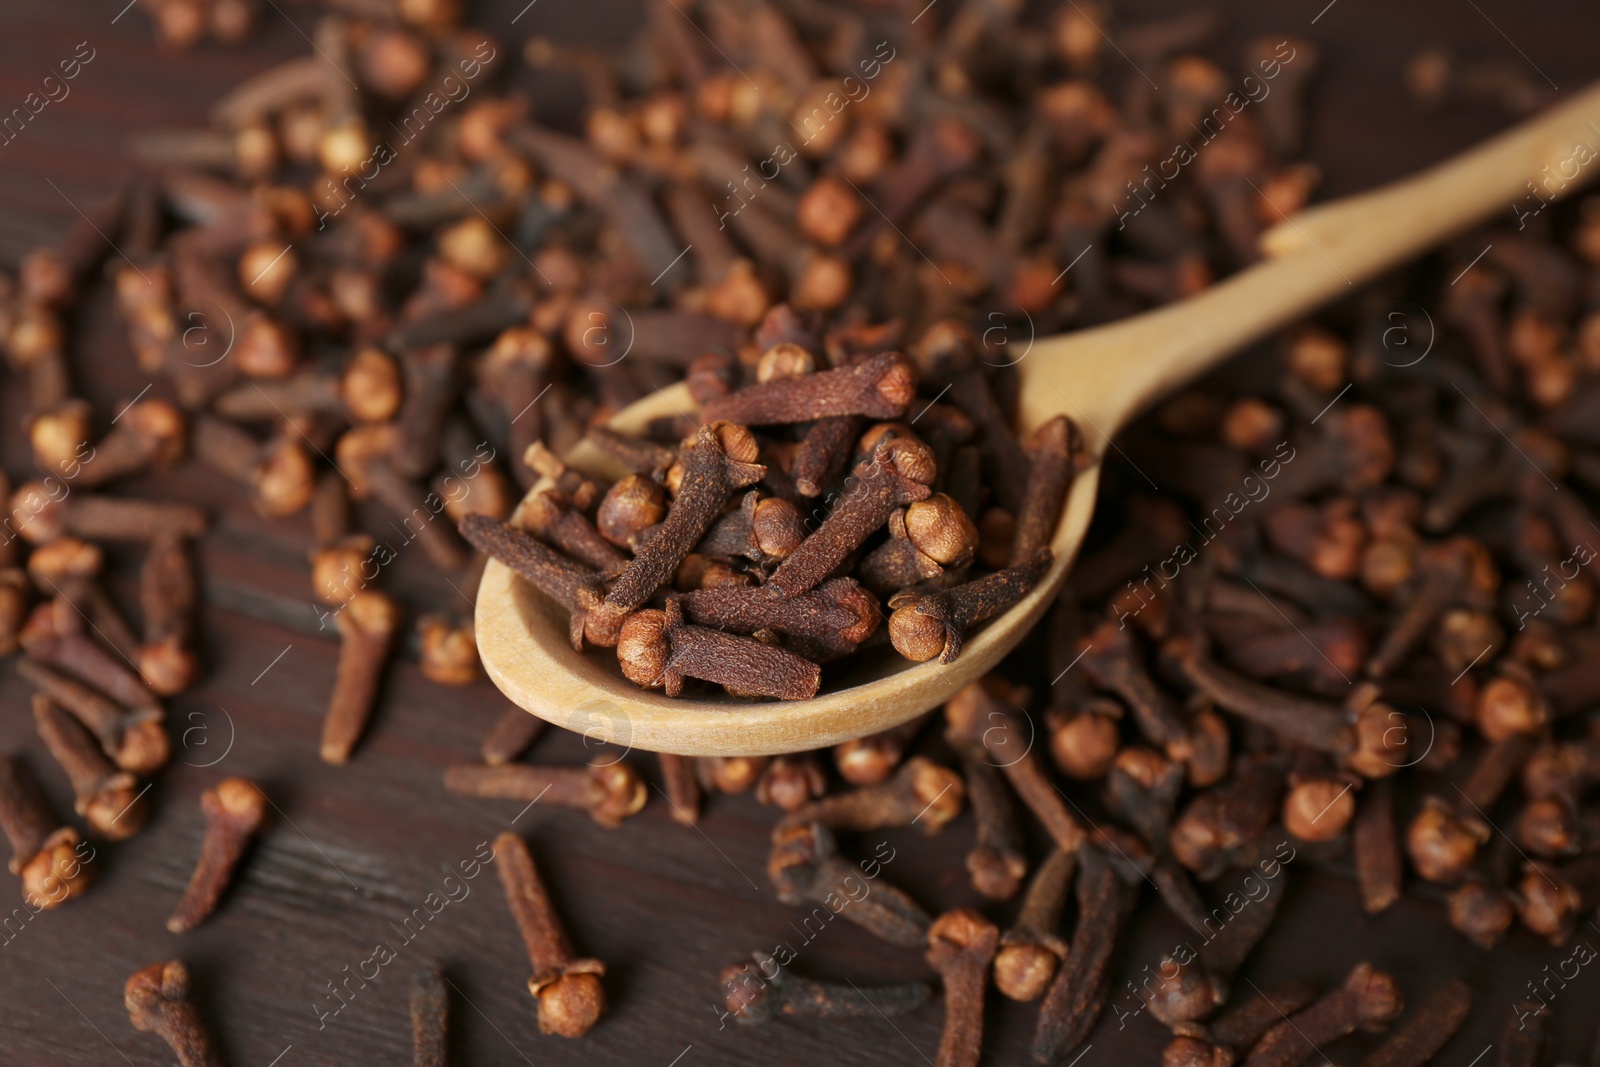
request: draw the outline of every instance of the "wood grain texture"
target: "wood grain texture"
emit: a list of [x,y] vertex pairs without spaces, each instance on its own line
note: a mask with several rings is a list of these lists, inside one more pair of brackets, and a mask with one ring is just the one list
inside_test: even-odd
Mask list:
[[[0,1061],[22,1065],[171,1064],[165,1046],[129,1027],[120,990],[129,973],[175,955],[189,964],[200,1006],[236,1067],[408,1062],[408,975],[435,962],[450,980],[454,1062],[473,1065],[923,1064],[937,1049],[941,1017],[936,1004],[903,1018],[719,1027],[716,972],[756,948],[792,945],[797,972],[860,983],[929,977],[919,954],[882,945],[847,923],[802,927],[805,911],[777,904],[763,874],[771,813],[746,797],[711,799],[699,832],[673,824],[661,795],[617,832],[599,831],[583,813],[449,797],[440,786],[444,766],[471,758],[506,704],[487,681],[459,691],[431,685],[408,660],[388,673],[374,724],[347,768],[324,767],[315,752],[338,649],[329,630],[319,631],[303,560],[312,538],[305,521],[262,521],[232,485],[193,466],[124,486],[124,492],[204,503],[218,518],[203,544],[205,681],[170,707],[176,761],[154,786],[152,824],[134,840],[100,850],[101,881],[83,900],[25,923],[0,949]],[[131,127],[195,123],[226,86],[278,59],[305,53],[310,10],[281,0],[249,47],[163,58],[139,10],[112,24],[123,0],[0,3],[0,111],[11,108],[84,39],[98,50],[66,99],[0,151],[0,261],[12,266],[31,245],[64,232],[80,206],[107,196],[124,170],[116,145]],[[1340,0],[1309,26],[1323,2],[1229,1],[1229,43],[1275,29],[1312,36],[1326,53],[1310,146],[1332,197],[1415,171],[1495,132],[1506,120],[1485,110],[1419,115],[1399,92],[1402,64],[1422,44],[1448,42],[1463,54],[1517,59],[1506,37],[1565,90],[1595,78],[1593,6],[1571,0],[1531,5],[1475,0],[1506,36],[1461,0],[1379,5]],[[1333,985],[1361,958],[1391,970],[1414,998],[1454,974],[1470,979],[1476,1010],[1439,1062],[1466,1065],[1498,1036],[1513,999],[1561,952],[1518,931],[1488,957],[1446,929],[1438,899],[1412,895],[1381,917],[1365,917],[1353,879],[1290,868],[1290,895],[1274,936],[1244,973],[1264,989],[1293,976]],[[447,875],[508,825],[530,837],[578,951],[606,960],[611,1013],[580,1043],[539,1036],[522,950],[491,870],[447,885]],[[199,850],[199,792],[229,773],[258,778],[280,810],[217,914],[194,933],[176,938],[162,927]],[[914,832],[883,835],[897,852],[883,873],[932,910],[982,905],[960,863],[973,834],[966,816],[933,840]],[[104,420],[144,387],[103,291],[74,323],[74,373]],[[624,3],[542,0],[512,25],[525,0],[474,5],[477,21],[512,45],[531,33],[614,42],[629,28]],[[62,813],[71,795],[31,731],[25,683],[0,664],[0,749],[22,752]],[[1152,1063],[1164,1039],[1149,1019],[1117,1017],[1137,1005],[1124,991],[1094,1034],[1084,1063]],[[1187,935],[1147,901],[1117,961],[1118,978],[1133,980]],[[1024,1063],[1035,1008],[991,1002],[985,1063]],[[413,608],[456,596],[414,549],[402,549],[383,587]],[[1587,972],[1552,1003],[1562,1050],[1572,1059],[1588,1036],[1596,977]],[[0,390],[0,454],[13,478],[27,475],[17,382]],[[382,941],[399,955],[318,1028],[328,982],[345,982]],[[575,763],[598,754],[575,735],[550,733],[535,746],[534,759]],[[118,549],[116,595],[132,605],[136,558]],[[430,916],[427,896],[463,884],[469,893]],[[1121,2],[1134,15],[1179,9],[1179,2]],[[847,841],[855,856],[870,856],[878,837]],[[553,89],[539,98],[556,109],[572,95]],[[654,760],[630,756],[655,781]]]

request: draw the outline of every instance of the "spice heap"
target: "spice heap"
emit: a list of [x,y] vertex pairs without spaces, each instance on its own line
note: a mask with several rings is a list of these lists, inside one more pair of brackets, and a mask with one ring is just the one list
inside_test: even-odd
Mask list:
[[[1073,474],[1073,457],[1067,420],[1057,417],[1036,435],[1019,520],[991,524],[987,545],[972,518],[984,501],[978,473],[1002,449],[975,443],[975,423],[958,409],[922,404],[920,433],[900,420],[916,402],[917,367],[898,351],[851,353],[843,347],[856,331],[840,331],[829,338],[839,366],[816,370],[822,348],[786,304],[765,315],[756,343],[763,348],[752,383],[729,389],[740,368],[732,356],[708,356],[690,370],[704,423],[675,450],[601,429],[589,439],[635,472],[604,489],[565,468],[559,473],[593,506],[593,519],[559,488],[543,489],[527,503],[523,528],[474,514],[461,519],[460,530],[471,545],[506,564],[570,611],[572,645],[615,646],[624,676],[644,687],[679,695],[685,677],[719,683],[736,695],[805,699],[817,693],[823,663],[849,655],[880,632],[882,595],[893,611],[885,629],[895,649],[910,660],[955,660],[967,630],[1014,605],[1039,581],[1050,562],[1048,544]],[[942,324],[930,334],[939,344],[921,361],[950,375],[974,373],[976,342],[956,324]],[[832,486],[849,470],[839,488],[809,501],[798,485]],[[1007,428],[997,425],[984,436],[1021,451]],[[888,340],[880,327],[862,331],[874,348]],[[675,591],[660,608],[646,606],[669,584]],[[974,562],[999,569],[980,578],[969,574]]]
[[[1035,17],[1007,4],[938,5],[920,13],[804,0],[654,4],[638,45],[612,54],[530,40],[527,65],[580,83],[586,103],[581,137],[533,122],[526,99],[497,89],[512,59],[448,3],[330,2],[310,54],[259,74],[215,105],[210,129],[137,134],[129,150],[149,171],[70,236],[0,279],[0,338],[28,392],[35,481],[17,489],[0,563],[0,641],[39,694],[33,714],[91,836],[126,839],[148,815],[140,783],[170,757],[161,705],[203,670],[192,643],[202,511],[100,491],[192,457],[246,487],[263,517],[310,516],[310,586],[343,645],[319,752],[330,763],[352,758],[409,614],[424,675],[457,686],[481,675],[461,603],[399,603],[376,580],[412,542],[461,589],[474,588],[485,551],[504,559],[570,613],[573,646],[615,647],[627,676],[674,693],[691,677],[749,696],[810,697],[825,664],[884,640],[912,659],[955,659],[966,633],[1036,580],[1077,458],[1072,426],[1056,419],[1023,443],[1010,424],[1025,338],[1112,319],[1192,293],[1257,256],[1258,237],[1310,198],[1317,170],[1295,160],[1316,50],[1297,38],[1249,42],[1237,77],[1201,54],[1219,29],[1211,12],[1130,26],[1086,0]],[[825,753],[659,762],[673,819],[693,825],[706,795],[747,792],[780,809],[768,871],[780,902],[829,909],[893,945],[925,952],[946,1004],[940,1067],[978,1060],[987,990],[1041,1005],[1032,1049],[1041,1063],[1076,1055],[1102,1014],[1145,1015],[1174,1032],[1168,1064],[1295,1064],[1344,1034],[1402,1024],[1365,1063],[1422,1064],[1463,1024],[1471,994],[1446,982],[1406,1014],[1392,976],[1363,962],[1339,988],[1239,989],[1295,868],[1353,869],[1371,912],[1399,900],[1406,866],[1445,893],[1448,921],[1487,950],[1516,922],[1561,944],[1600,901],[1592,788],[1600,782],[1593,494],[1599,492],[1600,210],[1559,216],[1536,193],[1523,229],[1478,238],[1286,339],[1276,373],[1192,390],[1134,429],[1106,469],[1107,509],[1037,645],[933,714]],[[608,828],[642,811],[650,788],[630,759],[588,767],[520,763],[543,725],[514,707],[444,786],[457,793],[580,808]],[[575,951],[524,842],[507,834],[494,849],[545,1032],[580,1035],[607,1009],[606,966]],[[918,1011],[930,985],[839,986],[792,975],[781,953],[731,954],[721,985],[736,1019]],[[90,887],[95,850],[42,804],[20,761],[0,760],[0,815],[30,907],[59,905]],[[65,345],[72,312],[110,250],[109,269],[137,365],[158,381],[126,407],[98,412],[74,393]],[[971,807],[975,836],[965,862],[979,905],[932,915],[873,859],[851,860],[858,835],[904,825],[935,835]],[[202,856],[168,929],[188,930],[211,913],[266,818],[260,788],[229,778],[202,793]],[[131,1019],[195,1063],[218,1056],[176,960],[135,973],[125,991]],[[1146,884],[1196,937],[1140,972],[1115,961]],[[170,44],[239,32],[250,3],[167,0],[152,7]],[[702,412],[631,439],[604,429],[609,415],[683,376]],[[146,545],[138,631],[100,583],[106,541]],[[419,1062],[441,1060],[448,1001],[438,974],[420,973],[411,999]],[[1548,1004],[1517,1005],[1502,1063],[1535,1064]],[[586,437],[633,474],[605,486],[559,460]],[[1412,81],[1486,96],[1484,77],[1419,68]],[[507,525],[517,493],[551,480]]]

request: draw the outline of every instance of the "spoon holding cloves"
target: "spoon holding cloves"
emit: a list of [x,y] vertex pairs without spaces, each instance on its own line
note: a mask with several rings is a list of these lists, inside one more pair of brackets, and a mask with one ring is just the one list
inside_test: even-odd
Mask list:
[[[635,687],[609,657],[586,656],[573,649],[568,613],[495,560],[485,567],[477,599],[476,632],[484,669],[513,703],[557,725],[619,745],[692,756],[767,755],[816,749],[890,728],[945,702],[952,694],[988,673],[1039,621],[1062,587],[1093,516],[1101,463],[1115,433],[1143,410],[1242,348],[1414,256],[1514,205],[1546,166],[1559,168],[1600,117],[1600,87],[1592,87],[1540,115],[1444,163],[1371,192],[1313,207],[1263,236],[1266,259],[1181,302],[1105,326],[1034,342],[1016,362],[1021,384],[1017,431],[1027,433],[1062,414],[1072,421],[1084,439],[1089,462],[1073,481],[1050,546],[1054,556],[1047,572],[1014,606],[963,642],[958,659],[915,663],[885,659],[869,679],[798,701],[696,700]],[[697,414],[688,387],[679,382],[620,411],[609,427],[639,436],[653,420]],[[570,467],[614,480],[630,473],[586,440],[565,457]],[[548,478],[530,491],[528,501],[550,485]]]

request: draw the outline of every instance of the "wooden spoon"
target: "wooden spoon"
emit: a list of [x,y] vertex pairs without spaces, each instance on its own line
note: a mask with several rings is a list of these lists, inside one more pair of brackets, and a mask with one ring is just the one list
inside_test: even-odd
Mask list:
[[[1600,156],[1600,87],[1596,85],[1546,113],[1427,171],[1368,193],[1311,208],[1264,235],[1269,258],[1182,302],[1088,331],[1037,341],[1019,361],[1021,431],[1064,413],[1078,426],[1096,460],[1073,484],[1053,544],[1055,561],[1047,576],[1027,598],[967,640],[955,663],[885,663],[879,678],[797,703],[675,700],[625,681],[610,651],[574,652],[568,641],[567,614],[497,562],[487,564],[477,599],[476,634],[486,672],[513,702],[552,723],[608,743],[686,755],[769,755],[820,748],[895,726],[946,701],[957,690],[987,673],[1031,630],[1057,596],[1092,518],[1102,458],[1112,436],[1140,411],[1238,350],[1384,271],[1499,212],[1513,220],[1513,204],[1532,205],[1528,181],[1579,172],[1562,193],[1590,177],[1576,161]],[[638,433],[656,417],[692,414],[695,405],[681,382],[630,406],[610,422],[619,432]],[[581,443],[567,459],[575,467],[613,478],[622,476],[596,449]]]

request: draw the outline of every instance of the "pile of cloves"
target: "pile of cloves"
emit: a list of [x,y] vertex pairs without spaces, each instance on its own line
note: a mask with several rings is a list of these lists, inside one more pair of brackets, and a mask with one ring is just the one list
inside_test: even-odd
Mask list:
[[[461,534],[473,547],[502,562],[569,611],[573,647],[614,645],[623,676],[643,687],[680,695],[685,677],[717,683],[736,696],[805,699],[818,693],[822,664],[850,655],[881,632],[906,659],[953,661],[968,631],[1020,601],[1042,577],[1050,561],[1048,543],[1070,484],[1073,463],[1070,428],[1059,416],[1038,432],[1019,522],[998,524],[1009,537],[986,546],[969,512],[981,501],[976,485],[955,486],[947,458],[966,446],[990,456],[961,410],[918,401],[916,364],[895,350],[849,356],[833,369],[816,369],[825,349],[792,308],[772,307],[755,333],[761,352],[754,379],[737,387],[739,364],[727,359],[713,389],[696,390],[703,424],[675,450],[606,430],[589,435],[595,445],[635,471],[606,488],[585,480],[578,492],[592,500],[593,519],[559,488],[542,488],[524,507],[519,525],[471,514],[460,521]],[[977,362],[976,340],[948,322],[936,328],[940,344],[927,361],[935,370],[969,372]],[[916,404],[929,419],[921,435],[902,419]],[[992,560],[1004,569],[972,575],[973,563]],[[1006,434],[1011,432],[1001,425],[985,432],[987,442]],[[558,479],[583,480],[581,473],[562,468]],[[961,488],[967,505],[949,493]],[[892,612],[885,622],[881,595]]]
[[[214,104],[208,128],[138,133],[128,143],[140,175],[64,239],[0,278],[0,348],[27,398],[34,478],[13,491],[0,558],[0,646],[38,693],[31,712],[91,838],[122,842],[149,818],[143,783],[171,758],[163,705],[205,670],[193,634],[204,585],[193,551],[209,517],[194,506],[116,495],[115,484],[194,460],[246,491],[265,521],[309,521],[308,614],[342,649],[318,751],[330,764],[356,757],[391,655],[416,656],[427,679],[458,686],[481,679],[467,602],[403,603],[377,587],[397,557],[423,556],[465,591],[492,554],[569,611],[573,646],[615,647],[625,676],[676,695],[691,678],[744,698],[806,699],[844,656],[888,643],[911,660],[954,660],[965,636],[1036,583],[1087,429],[1059,419],[1019,438],[1015,366],[1032,338],[1107,321],[1191,294],[1259,256],[1259,237],[1311,199],[1319,173],[1298,159],[1316,47],[1292,36],[1248,41],[1235,71],[1208,58],[1222,22],[1211,10],[1132,24],[1103,4],[899,6],[811,0],[653,2],[636,45],[613,53],[529,39],[520,61],[582,90],[581,133],[545,126],[504,79],[518,57],[446,0],[326,0],[311,53],[260,73]],[[1517,923],[1559,945],[1600,905],[1600,628],[1595,621],[1600,527],[1600,199],[1559,214],[1534,190],[1510,227],[1466,239],[1282,338],[1266,372],[1212,377],[1136,425],[1106,462],[1101,515],[1049,624],[999,671],[929,715],[823,753],[658,762],[670,817],[692,826],[715,795],[746,793],[780,810],[767,871],[781,903],[830,913],[927,961],[947,1013],[939,1067],[978,1062],[988,989],[1038,1005],[1034,1058],[1067,1063],[1107,1016],[1170,1029],[1167,1065],[1296,1064],[1347,1034],[1399,1026],[1363,1063],[1422,1065],[1463,1025],[1471,992],[1443,982],[1408,1012],[1390,974],[1361,962],[1339,988],[1253,987],[1247,965],[1302,865],[1355,877],[1368,912],[1391,908],[1413,880],[1442,888],[1446,921],[1488,951]],[[444,786],[467,795],[577,807],[608,829],[641,812],[651,790],[629,758],[574,768],[521,762],[543,725],[513,707]],[[523,841],[495,841],[510,912],[528,947],[541,1030],[579,1036],[607,1010],[604,963],[576,956]],[[925,983],[860,988],[796,976],[780,954],[731,951],[720,989],[734,1020],[916,1012],[935,994]],[[30,907],[43,911],[90,887],[96,846],[48,810],[22,761],[0,759],[0,815]],[[271,804],[253,782],[230,778],[203,792],[200,861],[168,927],[189,930],[215,909]],[[104,269],[148,389],[103,412],[76,395],[67,353],[74,308]],[[964,861],[977,904],[932,914],[862,837],[893,826],[937,834],[971,809],[974,833]],[[128,980],[129,1017],[195,1063],[218,1057],[175,961]],[[1417,99],[1534,107],[1525,78],[1429,52],[1406,72]],[[238,40],[264,12],[249,0],[160,0],[147,6],[167,46]],[[1119,954],[1145,886],[1197,936],[1141,970]],[[617,410],[682,377],[701,410],[630,437],[606,429]],[[447,1001],[438,974],[422,973],[412,1002],[418,1062],[442,1062]],[[1550,991],[1532,984],[1508,1025],[1504,1064],[1537,1064]],[[144,547],[137,629],[103,582],[108,542]],[[631,473],[607,485],[562,461],[584,439]]]

